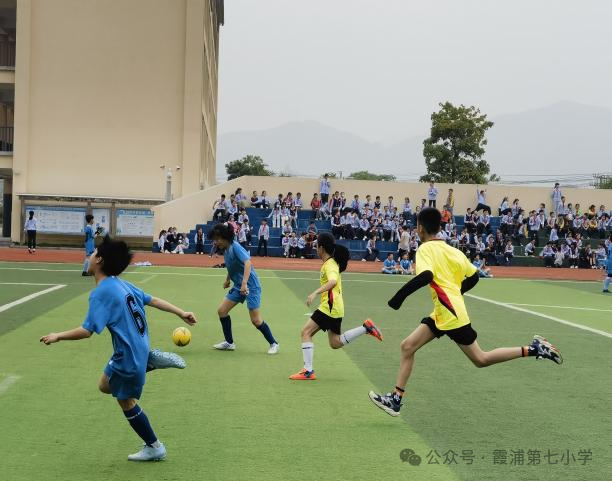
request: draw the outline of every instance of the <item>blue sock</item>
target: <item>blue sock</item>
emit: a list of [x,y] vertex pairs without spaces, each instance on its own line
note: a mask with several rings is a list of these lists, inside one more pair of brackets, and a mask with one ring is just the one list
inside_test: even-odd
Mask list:
[[144,441],[146,445],[151,446],[157,441],[157,437],[154,432],[144,411],[137,404],[135,407],[123,413],[133,429],[138,435]]
[[604,281],[604,290],[609,290],[609,286],[611,281],[611,279],[610,277],[606,277],[606,279]]
[[270,328],[264,320],[257,328],[263,335],[267,341],[271,344],[277,343],[270,329]]
[[231,324],[231,316],[228,316],[220,318],[220,320],[222,327],[223,332],[226,342],[233,344],[233,340]]
[[83,272],[87,272],[88,271],[89,263],[89,258],[86,258],[83,265]]

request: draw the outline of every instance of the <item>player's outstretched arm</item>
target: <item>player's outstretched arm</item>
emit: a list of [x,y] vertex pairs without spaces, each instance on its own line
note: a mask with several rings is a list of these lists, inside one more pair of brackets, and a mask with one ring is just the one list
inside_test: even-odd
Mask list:
[[388,305],[397,311],[407,297],[419,289],[426,286],[433,281],[433,273],[428,270],[422,272],[408,282],[388,301]]
[[462,281],[461,290],[461,294],[463,294],[469,291],[470,290],[478,283],[479,279],[479,275],[478,270],[476,273],[471,276],[466,278]]
[[197,320],[194,313],[184,311],[176,306],[160,298],[152,297],[150,302],[148,305],[157,309],[177,315],[179,317],[188,324],[191,325],[195,324]]
[[92,333],[88,330],[82,327],[78,327],[69,331],[65,331],[58,333],[51,333],[40,338],[40,342],[42,342],[47,345],[58,342],[64,340],[79,340],[91,337]]

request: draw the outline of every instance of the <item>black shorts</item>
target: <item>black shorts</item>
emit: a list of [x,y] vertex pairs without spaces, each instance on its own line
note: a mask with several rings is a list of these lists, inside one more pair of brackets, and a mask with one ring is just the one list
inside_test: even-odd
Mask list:
[[342,318],[334,318],[329,316],[321,311],[317,309],[313,313],[310,318],[319,326],[321,330],[325,331],[329,330],[334,333],[340,335],[341,333],[341,326]]
[[434,320],[430,317],[426,317],[420,323],[427,325],[435,336],[439,338],[445,335],[458,344],[465,345],[471,345],[477,338],[477,334],[470,324],[465,325],[455,329],[447,330],[441,330],[437,328]]

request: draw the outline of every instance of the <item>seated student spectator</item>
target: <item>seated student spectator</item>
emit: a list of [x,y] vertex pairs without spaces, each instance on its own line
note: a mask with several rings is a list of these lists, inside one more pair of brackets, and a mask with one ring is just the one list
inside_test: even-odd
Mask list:
[[292,192],[288,192],[287,196],[284,198],[283,202],[286,207],[291,208],[294,204],[294,200]]
[[178,234],[177,237],[177,241],[175,249],[172,251],[172,254],[182,254],[186,253],[184,251],[188,250],[189,246],[189,240],[187,236],[182,234]]
[[337,211],[334,215],[331,222],[332,232],[335,238],[340,240],[343,236],[344,232],[344,228],[343,224],[341,220],[340,212]]
[[559,237],[557,231],[556,225],[553,225],[549,235],[549,242],[553,244],[557,244],[559,240]]
[[344,210],[347,206],[347,200],[344,192],[340,192],[340,210]]
[[321,220],[328,220],[332,215],[330,210],[329,203],[322,203],[319,212],[320,217],[317,220],[323,219]]
[[498,265],[497,256],[496,258],[495,240],[494,236],[489,236],[487,240],[483,258],[485,259],[486,264],[491,265]]
[[294,231],[289,238],[289,256],[292,258],[296,258],[297,254],[298,244],[298,239]]
[[570,247],[569,262],[569,267],[577,269],[578,267],[578,263],[579,251],[576,245],[571,243]]
[[167,253],[171,253],[176,247],[177,240],[176,235],[176,234],[173,227],[170,227],[167,232],[165,238],[164,251],[162,252]]
[[484,259],[483,259],[477,254],[474,259],[472,263],[477,269],[480,278],[492,278],[493,276],[490,269],[486,267],[486,263]]
[[340,194],[337,190],[330,199],[328,203],[330,212],[334,215],[342,209],[341,202]]
[[349,208],[344,216],[343,224],[344,226],[344,231],[343,235],[345,239],[352,240],[355,238],[355,233],[354,226],[356,217],[354,213],[352,213]]
[[490,234],[490,213],[486,208],[478,218],[477,227],[477,232],[480,234]]
[[291,221],[291,212],[289,208],[285,204],[281,209],[281,225],[284,225],[285,222],[290,221]]
[[261,207],[261,203],[259,199],[259,197],[257,191],[253,191],[253,192],[250,199],[251,206],[255,208],[259,208]]
[[320,209],[321,207],[321,201],[319,198],[317,193],[314,193],[313,197],[310,203],[310,207],[312,211],[311,218],[314,219],[319,220],[321,217]]
[[381,199],[379,195],[378,194],[375,198],[374,205],[374,209],[376,209],[380,210],[382,207]]
[[441,229],[445,231],[446,225],[450,222],[451,222],[452,217],[452,213],[449,209],[448,205],[444,205],[442,210],[441,213]]
[[606,268],[607,264],[607,253],[606,246],[604,242],[601,242],[598,247],[595,251],[595,256],[596,266],[598,269],[602,269]]
[[306,241],[307,241],[305,253],[305,256],[310,258],[314,256],[317,245],[317,234],[310,230],[309,230],[307,234]]
[[416,253],[418,249],[420,242],[418,235],[415,229],[415,234],[411,236],[409,255],[409,259],[413,262],[415,261]]
[[381,272],[384,274],[394,274],[398,273],[398,271],[396,267],[396,262],[393,257],[393,253],[389,253],[386,259],[384,260],[383,265]]
[[261,207],[262,208],[266,209],[270,208],[270,202],[267,196],[267,192],[264,190],[263,190],[260,197],[259,196],[259,200]]
[[472,214],[471,208],[467,208],[466,213],[464,216],[464,226],[468,233],[472,233],[476,231],[476,224],[474,220],[474,216]]
[[166,230],[161,230],[159,234],[157,244],[158,248],[161,253],[165,253],[166,231],[167,232]]
[[267,219],[272,218],[272,227],[275,228],[280,228],[282,224],[281,223],[282,216],[281,214],[281,210],[280,206],[276,205],[275,205],[270,213],[267,217]]
[[298,209],[297,209],[294,204],[289,210],[289,219],[290,225],[292,225],[297,231],[298,225]]
[[299,212],[303,207],[303,200],[300,192],[297,192],[293,202],[293,204],[297,212],[298,211]]
[[487,210],[491,213],[491,208],[487,205],[486,200],[486,190],[479,190],[477,186],[476,193],[477,201],[477,205],[475,209],[474,208],[474,212],[477,212],[481,210]]
[[609,214],[606,210],[605,205],[600,205],[599,209],[597,211],[596,215],[598,219],[600,218],[604,215],[608,215]]
[[604,238],[606,237],[606,229],[607,231],[609,224],[612,228],[612,224],[610,224],[610,219],[608,215],[609,214],[603,214],[598,220],[597,227],[599,238],[603,239]]
[[239,211],[236,201],[232,201],[227,211],[227,218],[232,220],[235,221],[238,219]]
[[278,195],[273,204],[272,203],[272,207],[273,209],[277,207],[281,209],[285,206],[284,201],[283,194],[278,194]]
[[412,215],[412,208],[409,197],[405,197],[403,207],[403,215],[405,220],[411,219]]
[[540,220],[535,211],[531,211],[529,217],[528,221],[529,239],[536,241],[536,246],[538,246],[538,233],[540,229]]
[[535,256],[535,240],[531,240],[525,245],[524,250],[525,257],[526,256]]
[[350,207],[353,211],[358,213],[361,212],[361,203],[359,199],[359,195],[357,194],[356,194],[350,205]]
[[587,234],[589,238],[594,238],[597,236],[598,232],[598,221],[595,215],[592,218],[588,219],[586,228],[587,230]]
[[369,232],[370,227],[370,223],[367,218],[365,214],[359,220],[358,227],[356,230],[356,237],[363,240],[367,240],[368,230]]
[[239,210],[245,207],[246,207],[247,201],[247,196],[242,193],[242,188],[239,188],[235,190],[234,199],[239,209]]
[[508,240],[505,246],[504,251],[504,255],[505,265],[509,267],[514,256],[514,247],[511,240]]
[[554,250],[551,242],[548,242],[542,251],[542,257],[544,261],[544,266],[547,267],[553,267],[555,256],[555,250]]
[[414,274],[414,269],[413,264],[409,259],[409,255],[408,253],[404,253],[399,260],[399,262],[398,273],[402,275],[410,275]]
[[307,234],[303,231],[301,235],[297,240],[297,255],[300,259],[304,259],[306,254],[307,242]]
[[561,248],[557,248],[553,247],[554,250],[555,248],[554,266],[555,268],[559,268],[563,267],[564,262],[565,258],[564,254]]
[[315,222],[311,221],[309,224],[307,231],[308,235],[309,234],[313,233],[316,236],[318,233],[318,229],[316,226]]
[[591,250],[590,245],[587,245],[583,248],[579,249],[578,256],[578,268],[591,269]]
[[502,201],[498,210],[498,215],[501,216],[505,215],[510,214],[512,213],[512,209],[510,207],[509,201],[507,196],[504,196]]
[[238,242],[244,249],[248,251],[247,230],[244,226],[244,224],[238,224],[238,232],[236,237]]
[[246,219],[247,223],[249,221],[249,217],[244,208],[242,209],[241,209],[238,215],[237,221],[239,225],[242,225]]
[[286,259],[287,258],[289,257],[290,249],[290,241],[289,236],[282,237],[281,244],[281,246],[283,251],[283,255]]
[[477,238],[476,245],[476,250],[475,248],[476,255],[480,255],[484,260],[484,257],[486,249],[486,245],[483,240],[482,236],[478,236]]
[[198,229],[195,236],[195,242],[196,254],[201,255],[205,254],[204,253],[204,241],[205,241],[202,228],[198,228]]
[[217,221],[222,222],[226,220],[227,216],[227,210],[228,206],[226,202],[226,198],[225,194],[222,194],[221,197],[214,202],[212,210],[213,210],[213,218]]
[[366,245],[366,251],[362,260],[364,262],[371,259],[373,256],[375,262],[380,262],[380,259],[378,257],[379,251],[376,247],[377,236],[375,235],[370,239],[369,239]]

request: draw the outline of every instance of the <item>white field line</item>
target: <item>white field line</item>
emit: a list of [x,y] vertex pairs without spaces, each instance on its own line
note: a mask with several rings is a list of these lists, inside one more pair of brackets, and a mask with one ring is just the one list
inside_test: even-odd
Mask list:
[[16,306],[27,302],[38,297],[62,288],[67,286],[63,284],[59,284],[44,290],[37,292],[21,298],[15,301],[0,306],[0,312],[3,312]]
[[17,285],[38,286],[55,286],[58,284],[50,283],[39,283],[19,282],[0,282],[0,285]]
[[612,312],[612,309],[603,309],[583,307],[565,306],[546,305],[536,304],[512,303],[508,303],[509,305],[529,307],[540,307],[558,309],[562,309],[581,310],[586,311],[607,312]]
[[4,380],[0,382],[0,395],[1,395],[5,392],[16,382],[20,379],[20,376],[12,375],[8,375]]
[[506,308],[543,318],[562,324],[603,336],[605,337],[612,338],[612,333],[607,332],[579,324],[574,323],[563,319],[527,309],[510,304],[496,301],[467,293],[465,296]]
[[150,276],[138,282],[141,284],[147,283],[157,277],[157,274],[154,274]]

